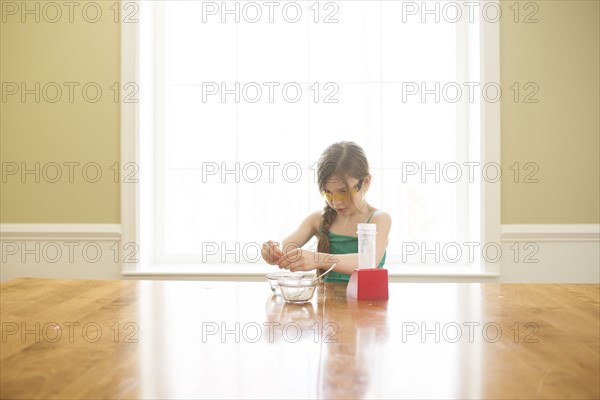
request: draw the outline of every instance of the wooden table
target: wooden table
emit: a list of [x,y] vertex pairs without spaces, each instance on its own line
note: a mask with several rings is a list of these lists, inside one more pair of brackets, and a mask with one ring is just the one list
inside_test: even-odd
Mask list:
[[390,301],[355,302],[345,298],[345,284],[321,284],[311,304],[291,306],[272,296],[267,282],[137,281],[105,281],[18,279],[1,284],[1,312],[0,397],[5,398],[279,398],[596,398],[600,397],[599,285],[539,285],[416,283],[390,283]]

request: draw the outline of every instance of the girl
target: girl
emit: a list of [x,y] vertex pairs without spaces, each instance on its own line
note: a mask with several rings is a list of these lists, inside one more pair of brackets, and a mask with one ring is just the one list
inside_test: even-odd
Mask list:
[[[293,271],[325,270],[335,263],[336,267],[323,280],[328,281],[348,281],[350,275],[358,266],[358,254],[357,223],[373,223],[377,225],[376,248],[376,259],[377,267],[381,268],[385,262],[386,250],[391,223],[391,217],[387,213],[377,209],[367,203],[365,196],[371,182],[368,163],[363,149],[354,142],[339,142],[331,145],[324,151],[319,160],[317,174],[319,189],[326,203],[324,209],[310,214],[293,233],[283,240],[281,249],[275,241],[267,241],[262,247],[262,257],[269,264]],[[317,252],[302,248],[315,234],[318,240]]]

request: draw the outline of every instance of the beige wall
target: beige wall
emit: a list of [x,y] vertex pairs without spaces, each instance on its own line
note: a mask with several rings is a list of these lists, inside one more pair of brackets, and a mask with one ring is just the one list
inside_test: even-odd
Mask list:
[[[515,23],[509,18],[503,18],[501,28],[501,77],[503,90],[515,82],[519,82],[522,90],[525,82],[535,82],[539,88],[537,104],[517,102],[510,96],[514,93],[507,89],[501,105],[502,161],[506,179],[502,180],[502,224],[529,223],[535,224],[586,223],[600,223],[599,170],[600,135],[599,114],[600,106],[599,65],[600,34],[599,29],[600,1],[538,1],[537,23]],[[522,169],[525,162],[534,162],[539,166],[538,183],[514,183],[513,172],[507,168],[519,161],[522,173],[532,172]]]
[[[6,102],[1,102],[1,157],[5,169],[8,162],[27,163],[27,167],[33,168],[36,161],[40,163],[40,183],[34,183],[35,175],[27,175],[25,184],[21,183],[21,174],[7,176],[0,195],[2,223],[118,223],[120,219],[119,185],[114,182],[113,171],[108,168],[120,158],[119,103],[115,102],[110,86],[119,80],[120,67],[119,44],[120,25],[114,22],[112,12],[108,8],[113,2],[102,2],[102,17],[97,23],[86,22],[82,16],[82,6],[74,9],[74,22],[70,24],[66,6],[61,19],[55,24],[45,22],[43,18],[37,24],[32,16],[28,16],[28,23],[20,23],[19,15],[13,16],[2,13],[7,22],[1,24],[1,82],[26,82],[31,89],[37,81],[42,87],[49,82],[55,82],[63,88],[61,99],[55,103],[44,101],[43,95],[38,105],[33,95],[28,95],[24,104],[18,95],[8,97]],[[90,87],[87,101],[82,94],[82,86],[95,81],[102,90],[102,97],[96,103],[92,103],[94,92]],[[63,177],[56,183],[49,183],[42,174],[44,165],[47,179],[53,179],[56,169],[51,166],[53,161],[62,167]],[[97,183],[87,182],[95,180],[95,164],[89,164],[85,176],[82,167],[88,163],[98,163],[103,175]],[[70,103],[68,86],[64,82],[81,83],[74,90],[73,103]],[[73,183],[69,182],[69,166],[71,162],[81,164],[73,167]],[[9,2],[21,6],[21,2],[2,1],[0,10],[6,10]],[[86,15],[94,19],[94,9],[88,7]],[[28,2],[31,9],[37,3],[42,11],[43,2]],[[48,90],[47,99],[53,98],[56,92]],[[46,9],[48,18],[54,18],[50,9]]]
[[[67,14],[56,24],[44,22],[34,23],[30,15],[28,24],[19,23],[17,16],[3,15],[8,21],[1,24],[1,82],[58,83],[63,87],[63,98],[53,105],[42,98],[38,105],[30,94],[22,104],[18,94],[1,103],[1,157],[6,170],[7,162],[25,162],[31,169],[36,161],[46,167],[47,178],[53,178],[55,170],[47,163],[55,162],[62,166],[63,178],[57,183],[46,182],[41,170],[41,183],[34,183],[34,175],[27,175],[24,185],[19,174],[7,177],[0,194],[2,223],[119,223],[119,185],[114,182],[113,164],[119,161],[119,107],[110,88],[119,78],[119,25],[113,21],[112,2],[96,2],[103,5],[102,19],[94,24],[82,19],[81,8],[75,9],[74,22],[69,23]],[[502,223],[599,223],[599,131],[599,1],[539,1],[538,23],[528,24],[512,21],[511,1],[505,4],[501,26],[502,114],[502,159],[504,175],[502,182]],[[81,87],[88,82],[97,82],[104,92],[98,103],[87,102],[82,96]],[[527,81],[538,85],[537,104],[522,102]],[[539,183],[523,183],[526,162],[534,163],[540,168],[536,175]],[[84,177],[81,168],[85,163],[98,163],[103,175],[97,183],[90,183],[96,173],[92,167]],[[508,87],[516,81],[521,85],[521,98],[516,103]],[[72,104],[68,101],[68,88],[63,82],[79,82]],[[517,161],[521,170],[518,183],[513,183],[514,175],[508,167]],[[68,168],[64,162],[80,162],[74,168],[73,183],[68,182]],[[6,3],[23,4],[1,0],[0,5],[5,9]],[[521,19],[530,11],[521,9]],[[93,9],[88,9],[88,16],[93,17]]]

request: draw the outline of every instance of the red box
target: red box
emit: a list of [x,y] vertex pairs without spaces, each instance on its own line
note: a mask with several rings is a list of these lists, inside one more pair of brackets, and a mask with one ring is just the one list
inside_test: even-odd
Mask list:
[[389,298],[388,289],[388,273],[387,269],[381,268],[370,268],[366,269],[355,269],[349,280],[346,293],[347,297],[354,298],[358,300],[386,300]]

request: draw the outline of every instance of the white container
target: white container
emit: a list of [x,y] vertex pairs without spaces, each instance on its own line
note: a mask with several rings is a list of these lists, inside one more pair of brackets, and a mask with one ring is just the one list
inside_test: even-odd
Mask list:
[[368,223],[362,223],[358,225],[357,235],[358,233],[358,269],[369,268],[375,268],[376,256],[376,224]]

